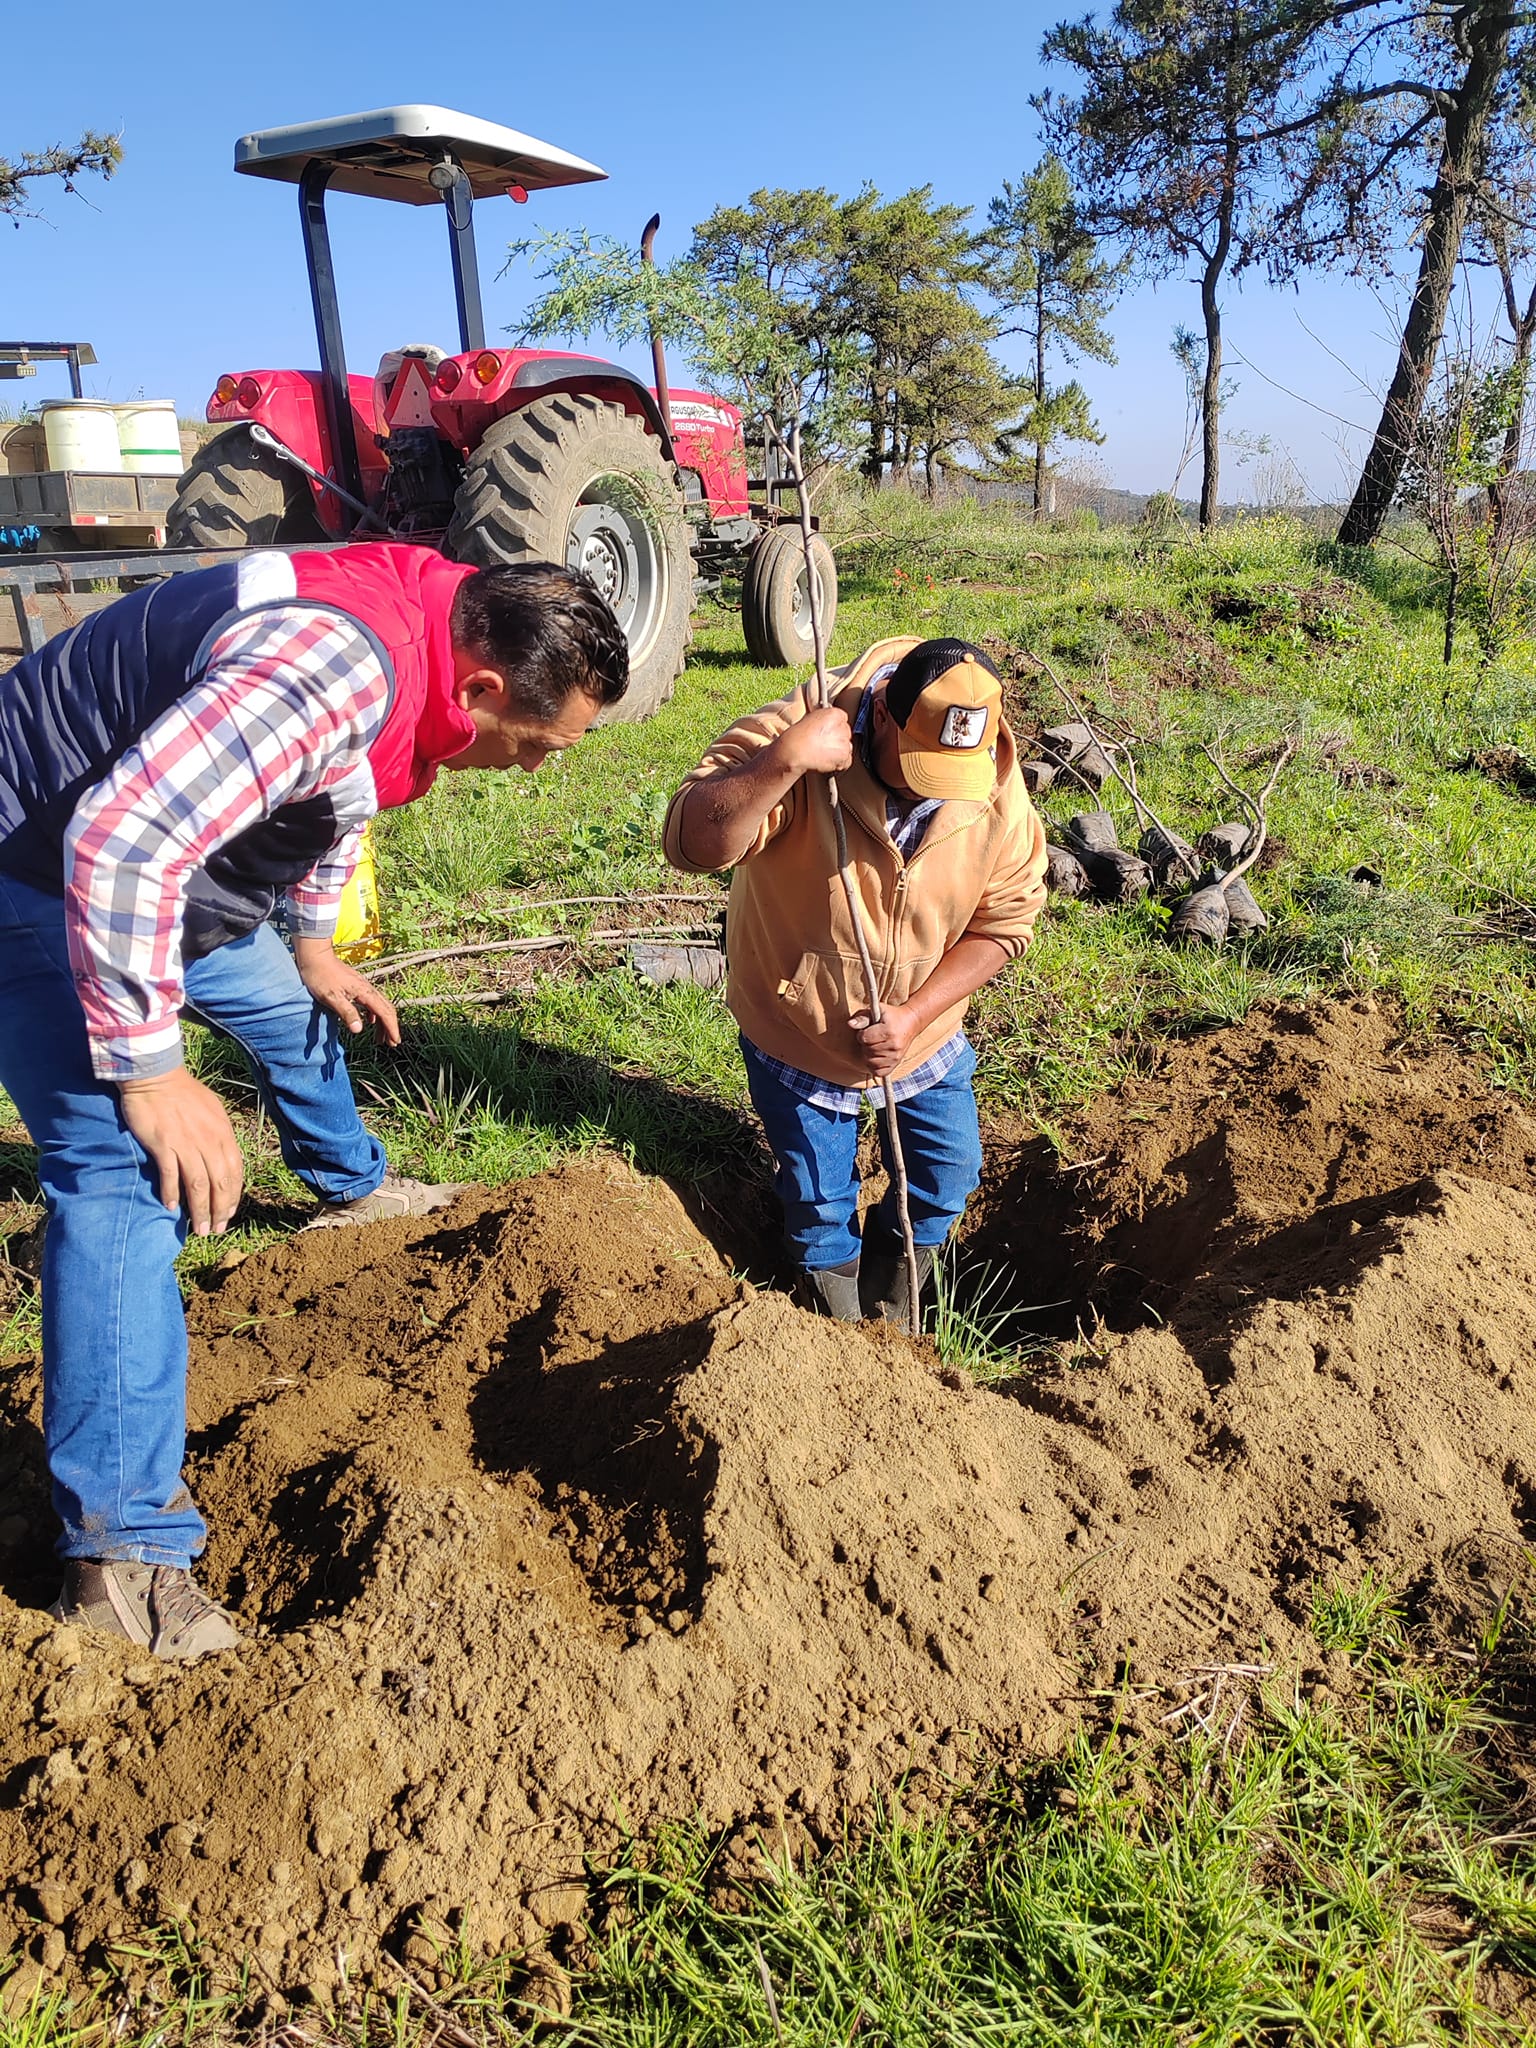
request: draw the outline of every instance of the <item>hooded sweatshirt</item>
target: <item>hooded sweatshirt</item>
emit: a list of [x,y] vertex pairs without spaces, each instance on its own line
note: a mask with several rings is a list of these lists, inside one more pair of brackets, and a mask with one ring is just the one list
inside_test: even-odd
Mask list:
[[[745,1037],[764,1053],[832,1084],[861,1089],[877,1085],[848,1019],[868,1007],[868,994],[838,870],[835,832],[825,776],[805,775],[767,816],[733,871],[728,916],[728,1004]],[[886,826],[885,787],[859,759],[838,777],[854,878],[884,1007],[907,1001],[961,939],[992,939],[1011,959],[1025,950],[1045,895],[1046,837],[1019,775],[1012,733],[1000,726],[995,784],[984,801],[946,800],[909,860],[898,851]],[[766,747],[818,705],[815,680],[734,725],[713,745],[673,799],[664,828],[668,861],[684,871],[697,871],[681,849],[681,816],[689,791]],[[853,720],[868,682],[919,642],[910,637],[880,641],[844,671],[833,702]],[[968,1005],[963,1001],[941,1012],[913,1041],[892,1079],[897,1081],[921,1065],[961,1028]]]

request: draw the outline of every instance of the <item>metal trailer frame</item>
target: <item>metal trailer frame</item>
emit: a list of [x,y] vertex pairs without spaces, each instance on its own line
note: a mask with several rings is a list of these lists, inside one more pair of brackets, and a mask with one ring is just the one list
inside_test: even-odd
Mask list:
[[74,342],[22,342],[0,341],[0,380],[15,380],[35,374],[35,364],[40,361],[67,361],[72,395],[76,400],[84,397],[81,370],[83,364],[95,365],[98,360],[91,344]]
[[[90,588],[99,581],[122,582],[134,587],[172,575],[213,567],[268,550],[246,547],[207,550],[141,551],[118,554],[77,552],[29,555],[0,560],[0,592],[10,596],[24,657],[39,650],[52,635],[44,620],[44,601],[51,597],[67,599],[72,594],[104,595]],[[332,552],[346,545],[345,541],[328,541],[285,546],[283,553]],[[83,593],[75,590],[79,583],[87,587]],[[123,591],[107,594],[106,602]]]

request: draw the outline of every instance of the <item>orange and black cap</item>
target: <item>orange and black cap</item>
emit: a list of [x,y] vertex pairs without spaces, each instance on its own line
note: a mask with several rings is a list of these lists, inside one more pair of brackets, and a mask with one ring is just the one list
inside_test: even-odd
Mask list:
[[981,650],[956,638],[923,642],[905,655],[885,684],[885,704],[897,727],[902,772],[911,789],[926,797],[984,800],[994,788],[1003,689],[996,669]]

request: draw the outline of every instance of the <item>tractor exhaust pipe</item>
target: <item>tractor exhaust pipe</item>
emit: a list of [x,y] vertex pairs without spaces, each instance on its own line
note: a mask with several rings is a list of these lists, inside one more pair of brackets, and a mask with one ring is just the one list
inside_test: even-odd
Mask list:
[[[670,438],[674,435],[664,345],[659,323],[653,316],[650,323],[651,345],[656,392],[660,411]],[[660,225],[660,214],[654,214],[644,228],[641,239],[640,249],[642,264],[654,269],[654,240]]]

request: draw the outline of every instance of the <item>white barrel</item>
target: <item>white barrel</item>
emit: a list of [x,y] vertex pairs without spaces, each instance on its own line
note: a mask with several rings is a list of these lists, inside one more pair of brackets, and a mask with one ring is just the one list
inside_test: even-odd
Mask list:
[[175,405],[173,400],[142,400],[134,403],[116,405],[117,432],[124,472],[144,475],[180,476],[184,467]]
[[107,402],[69,399],[44,401],[41,407],[47,462],[50,470],[101,473],[122,473],[124,465],[118,438],[116,408]]

